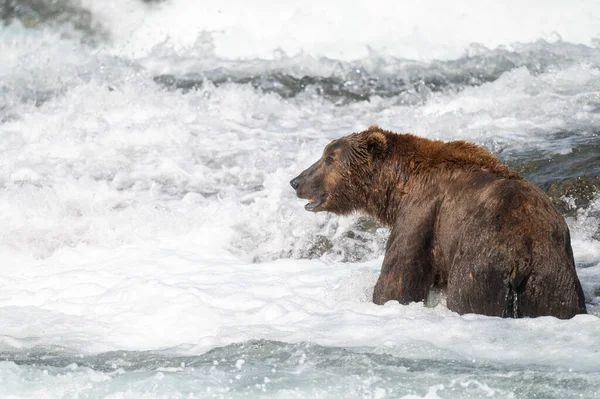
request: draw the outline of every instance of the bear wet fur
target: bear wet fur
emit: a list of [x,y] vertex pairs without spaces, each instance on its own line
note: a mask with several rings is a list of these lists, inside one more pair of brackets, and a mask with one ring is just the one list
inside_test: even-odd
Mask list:
[[408,134],[398,134],[372,126],[368,130],[343,137],[330,143],[319,160],[290,182],[299,197],[310,200],[305,208],[310,211],[326,211],[341,215],[358,211],[373,216],[391,229],[380,274],[374,290],[373,301],[378,305],[394,299],[403,304],[425,300],[433,287],[445,291],[448,308],[460,314],[471,313],[507,317],[533,317],[549,315],[565,319],[586,312],[583,292],[577,276],[571,247],[569,231],[564,219],[544,192],[509,168],[487,151],[473,144],[462,141],[444,143]]

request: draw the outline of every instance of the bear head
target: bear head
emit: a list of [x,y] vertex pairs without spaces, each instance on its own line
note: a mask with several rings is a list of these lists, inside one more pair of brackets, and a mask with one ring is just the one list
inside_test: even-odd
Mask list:
[[352,134],[333,141],[325,147],[321,158],[295,178],[290,181],[291,186],[295,189],[298,197],[310,201],[305,206],[306,210],[314,212],[326,211],[338,214],[346,214],[363,209],[366,205],[369,193],[369,187],[378,164],[385,156],[387,152],[387,142],[386,133],[376,126],[371,126],[367,131]]

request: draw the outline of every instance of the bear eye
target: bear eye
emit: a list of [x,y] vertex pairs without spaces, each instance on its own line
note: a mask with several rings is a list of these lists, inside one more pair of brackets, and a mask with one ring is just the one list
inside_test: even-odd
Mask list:
[[328,156],[325,158],[325,162],[328,166],[329,165],[333,164],[333,158],[332,156]]

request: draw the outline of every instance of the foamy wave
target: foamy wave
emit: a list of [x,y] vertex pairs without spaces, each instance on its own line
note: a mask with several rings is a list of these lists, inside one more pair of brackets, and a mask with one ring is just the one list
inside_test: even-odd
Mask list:
[[223,58],[273,58],[280,49],[291,56],[302,52],[318,57],[323,56],[334,59],[350,60],[366,57],[370,48],[378,52],[402,58],[419,60],[460,58],[471,44],[478,43],[489,48],[520,42],[532,42],[538,39],[559,40],[589,45],[600,33],[595,16],[600,13],[600,7],[595,0],[579,1],[576,8],[569,1],[548,1],[536,0],[524,7],[516,4],[469,0],[451,6],[439,0],[399,2],[387,0],[353,2],[351,6],[346,2],[337,1],[324,4],[318,1],[254,2],[251,7],[245,2],[204,1],[200,4],[192,0],[175,0],[149,7],[135,0],[122,1],[86,0],[82,3],[91,10],[103,24],[111,28],[118,47],[126,54],[137,56],[146,54],[156,45],[169,38],[177,48],[191,48],[201,32],[214,32],[217,55]]

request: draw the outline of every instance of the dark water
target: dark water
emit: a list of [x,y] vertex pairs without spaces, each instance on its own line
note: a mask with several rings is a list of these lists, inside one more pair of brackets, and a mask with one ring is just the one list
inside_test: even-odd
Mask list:
[[[200,356],[170,356],[165,354],[148,352],[112,352],[91,356],[67,356],[63,353],[40,350],[33,350],[27,353],[1,353],[0,358],[7,362],[13,362],[25,371],[24,378],[34,385],[68,376],[73,379],[86,378],[93,370],[103,377],[88,383],[88,387],[79,393],[84,397],[107,394],[128,388],[133,389],[139,394],[169,395],[175,393],[180,396],[196,394],[202,397],[291,396],[296,392],[313,397],[396,397],[412,395],[446,398],[474,398],[489,397],[512,398],[593,398],[600,394],[600,374],[596,372],[578,371],[546,366],[542,364],[518,365],[457,360],[410,359],[373,352],[366,348],[353,348],[325,347],[309,343],[292,344],[263,340],[230,345],[212,350]],[[40,376],[36,376],[35,370],[47,370]],[[0,393],[8,390],[0,387]]]
[[[291,75],[286,71],[264,65],[266,71],[260,74],[245,74],[221,68],[213,70],[197,70],[181,76],[171,75],[159,75],[154,77],[155,82],[169,89],[179,89],[183,92],[199,88],[208,81],[217,86],[226,83],[248,84],[263,91],[276,93],[284,98],[290,98],[307,92],[321,96],[340,105],[356,101],[368,101],[372,96],[387,97],[398,97],[398,103],[405,105],[418,105],[426,101],[431,93],[442,92],[455,92],[471,86],[477,86],[495,81],[504,73],[523,67],[535,75],[559,69],[564,69],[582,62],[600,64],[600,49],[563,43],[550,43],[540,41],[533,44],[522,45],[516,50],[497,49],[493,50],[482,49],[474,54],[455,60],[448,61],[416,62],[402,59],[384,58],[378,60],[379,65],[374,66],[357,63],[348,63],[342,67],[340,73],[331,76]],[[388,72],[391,64],[393,72]]]

